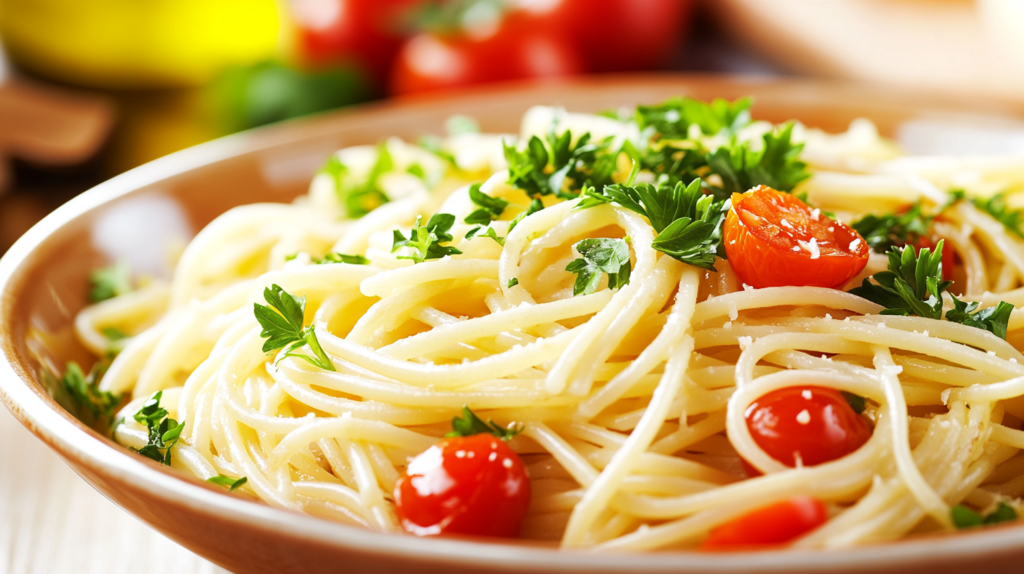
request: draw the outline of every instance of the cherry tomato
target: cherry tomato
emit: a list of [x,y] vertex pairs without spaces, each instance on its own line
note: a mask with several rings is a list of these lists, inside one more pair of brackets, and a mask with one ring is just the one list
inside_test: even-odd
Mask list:
[[869,440],[872,430],[864,418],[853,411],[842,394],[832,389],[817,387],[790,387],[771,392],[759,398],[749,406],[745,414],[747,425],[754,440],[772,458],[789,467],[795,467],[798,457],[803,466],[812,466],[832,461],[852,453]]
[[288,4],[295,27],[296,38],[302,58],[312,64],[350,63],[359,65],[363,71],[382,81],[396,55],[403,39],[397,26],[405,12],[417,4],[417,0],[290,0]]
[[531,486],[523,463],[516,453],[501,440],[489,433],[446,439],[417,456],[409,463],[406,475],[397,482],[394,494],[399,520],[408,532],[422,536],[453,534],[500,537],[516,537],[529,506]]
[[824,524],[828,518],[826,507],[822,501],[808,496],[798,496],[753,511],[713,529],[701,546],[701,550],[734,550],[738,547],[753,547],[786,543]]
[[392,72],[390,84],[392,94],[403,94],[427,92],[489,82],[526,78],[553,78],[583,73],[584,67],[577,50],[567,38],[533,29],[525,25],[523,20],[513,13],[507,17],[493,34],[479,39],[463,35],[446,35],[420,34],[408,40],[399,53]]
[[795,196],[764,186],[759,186],[743,194],[733,194],[731,207],[724,224],[724,245],[730,264],[742,282],[757,288],[780,286],[814,286],[840,288],[865,267],[869,257],[869,247],[859,233],[812,208]]
[[606,72],[655,68],[663,65],[681,43],[684,30],[688,27],[694,3],[690,0],[557,0],[553,1],[544,0],[521,3],[528,18],[537,26],[561,37],[568,37],[581,51],[590,72]]

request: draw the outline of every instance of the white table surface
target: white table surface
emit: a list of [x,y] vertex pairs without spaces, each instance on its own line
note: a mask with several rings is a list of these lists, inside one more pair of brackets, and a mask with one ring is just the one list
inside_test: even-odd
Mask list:
[[169,540],[125,512],[102,496],[77,475],[45,445],[20,425],[4,407],[0,404],[0,574],[167,574],[223,574],[228,573]]

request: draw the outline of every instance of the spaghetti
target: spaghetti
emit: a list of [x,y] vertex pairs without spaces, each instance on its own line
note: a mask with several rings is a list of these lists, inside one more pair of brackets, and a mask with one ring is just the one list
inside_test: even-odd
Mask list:
[[[99,384],[102,391],[130,396],[113,431],[116,441],[138,450],[153,445],[152,421],[139,414],[156,392],[170,424],[158,429],[157,454],[200,479],[246,477],[239,491],[274,505],[386,532],[403,531],[393,496],[412,458],[437,445],[465,405],[500,428],[522,429],[509,443],[525,465],[533,494],[520,536],[603,550],[687,548],[757,509],[809,495],[825,506],[824,522],[785,542],[796,547],[841,547],[954,527],[956,508],[1022,510],[1024,459],[1024,321],[1019,311],[1010,313],[1005,338],[976,325],[941,319],[959,301],[1024,306],[1024,240],[983,204],[948,193],[954,185],[979,198],[1024,187],[1021,158],[906,158],[862,119],[841,135],[749,121],[746,103],[686,122],[688,100],[614,117],[590,116],[537,107],[525,116],[521,138],[462,133],[425,148],[397,140],[339,151],[297,202],[233,208],[205,228],[183,252],[171,283],[158,282],[89,307],[78,315],[75,328],[82,343],[100,357],[109,351],[111,327],[129,336]],[[938,297],[939,318],[879,314],[886,307],[855,293],[819,286],[750,287],[716,251],[714,231],[696,249],[713,263],[702,266],[663,240],[679,218],[661,225],[648,199],[646,215],[599,191],[668,181],[697,182],[700,197],[729,199],[730,185],[765,184],[785,188],[838,221],[855,222],[868,212],[898,216],[913,202],[933,215],[930,226],[956,254],[954,284]],[[871,437],[844,456],[815,465],[785,464],[765,451],[747,416],[766,395],[789,388],[839,391],[861,400]],[[303,302],[294,346],[266,353],[267,331],[254,314],[254,303],[269,309],[273,287]],[[777,169],[771,181],[746,181],[775,154],[796,172],[809,163],[809,179]],[[886,268],[886,256],[875,251],[847,289]],[[719,226],[730,206],[704,203],[708,225]],[[683,166],[696,148],[706,163]],[[327,359],[319,367],[310,336]]]

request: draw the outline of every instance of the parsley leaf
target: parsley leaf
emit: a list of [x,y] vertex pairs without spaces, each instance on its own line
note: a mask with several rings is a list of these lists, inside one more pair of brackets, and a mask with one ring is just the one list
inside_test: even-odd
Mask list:
[[326,254],[320,259],[314,261],[317,265],[340,263],[359,265],[368,265],[370,262],[365,256],[344,254],[335,252],[331,252]]
[[877,253],[884,253],[895,247],[901,247],[908,244],[917,244],[920,238],[927,235],[935,215],[923,215],[921,202],[919,201],[903,214],[890,214],[879,216],[868,214],[851,225],[863,237],[871,249]]
[[928,248],[921,249],[919,255],[912,245],[905,246],[901,252],[894,249],[888,252],[888,270],[877,273],[870,278],[865,278],[860,286],[849,291],[854,294],[876,303],[884,307],[882,315],[914,315],[935,319],[941,319],[943,305],[941,295],[952,282],[941,280],[941,258],[944,240],[939,240],[934,253]]
[[590,294],[596,291],[603,273],[608,274],[608,289],[618,289],[628,284],[631,270],[631,264],[628,245],[623,239],[599,238],[589,238],[576,243],[573,247],[582,257],[569,263],[564,270],[577,275],[573,290],[573,296]]
[[236,479],[226,476],[217,474],[219,475],[207,479],[207,482],[223,486],[228,487],[230,491],[234,491],[245,484],[247,481],[247,477],[243,477]]
[[122,260],[111,266],[94,270],[89,275],[90,286],[89,297],[91,302],[101,302],[127,293],[132,291],[130,266],[127,262]]
[[[254,313],[263,329],[260,336],[267,339],[263,346],[263,352],[268,353],[284,348],[285,352],[280,358],[293,357],[300,358],[315,366],[332,371],[336,370],[330,359],[319,344],[313,325],[303,328],[305,305],[305,296],[298,298],[285,291],[279,286],[275,284],[264,290],[264,297],[270,307],[254,302]],[[308,345],[314,356],[297,353],[296,349]]]
[[519,284],[518,278],[513,277],[509,280],[508,284],[508,288],[510,289],[515,286]]
[[636,122],[642,130],[650,128],[663,138],[676,139],[687,139],[690,126],[696,124],[704,135],[715,135],[724,130],[731,132],[737,131],[751,122],[750,109],[753,103],[750,98],[742,98],[732,102],[722,99],[716,99],[711,102],[705,102],[688,98],[676,97],[658,105],[650,106],[638,106],[636,110]]
[[855,413],[860,414],[864,412],[866,408],[866,399],[859,395],[845,391],[840,391],[840,392]]
[[715,196],[724,199],[734,193],[742,193],[759,185],[765,185],[780,191],[791,192],[798,183],[811,176],[806,170],[807,164],[798,158],[805,144],[794,144],[791,140],[793,123],[788,123],[778,131],[766,133],[763,137],[763,147],[755,152],[749,142],[735,142],[729,146],[724,146],[709,153],[706,159],[711,171],[721,177],[721,187],[709,186]]
[[1014,306],[1004,301],[1000,301],[997,306],[978,311],[979,302],[965,302],[961,301],[951,294],[954,309],[947,311],[945,316],[947,320],[988,331],[1005,340],[1009,318]]
[[351,218],[357,218],[367,214],[381,205],[391,200],[377,184],[380,176],[394,169],[394,162],[385,142],[381,142],[377,147],[377,158],[365,180],[361,182],[350,182],[348,175],[348,168],[334,153],[329,157],[326,163],[319,173],[328,175],[334,182],[335,191],[340,202],[345,207],[346,217]]
[[99,384],[109,365],[109,360],[96,362],[87,376],[76,362],[68,362],[64,376],[58,379],[47,373],[47,383],[51,384],[70,400],[60,402],[79,420],[98,430],[102,430],[110,426],[117,409],[125,396],[99,390]]
[[410,259],[419,264],[428,259],[438,259],[448,255],[461,254],[459,249],[449,246],[441,246],[441,242],[450,242],[454,238],[449,232],[455,221],[455,216],[451,214],[439,213],[432,216],[426,225],[422,225],[422,216],[418,216],[408,239],[397,229],[393,231],[393,242],[392,253],[403,247],[411,247],[415,252],[411,255],[399,255],[398,259]]
[[508,206],[508,202],[502,198],[492,197],[480,191],[481,184],[477,183],[472,185],[469,190],[469,196],[472,202],[481,207],[468,215],[464,220],[464,223],[486,225],[500,217],[504,210]]
[[724,218],[724,201],[702,193],[700,180],[696,179],[686,186],[680,181],[673,185],[663,182],[656,186],[644,182],[633,186],[618,184],[606,186],[602,194],[591,188],[586,189],[580,208],[611,201],[648,218],[652,226],[658,234],[652,245],[657,250],[661,251],[682,262],[707,269],[712,269],[721,241],[721,224]]
[[591,142],[591,133],[585,133],[573,143],[571,132],[567,131],[558,136],[552,132],[543,140],[537,136],[532,136],[523,150],[519,150],[516,145],[503,142],[505,158],[509,166],[509,183],[512,187],[523,190],[532,197],[555,194],[565,198],[574,198],[580,189],[587,185],[600,188],[612,182],[612,176],[616,170],[617,153],[609,149],[613,138],[609,137],[599,142]]
[[1007,522],[1016,520],[1018,516],[1015,510],[1009,505],[1004,502],[1000,502],[995,510],[987,515],[983,518],[980,514],[962,505],[956,505],[950,509],[952,520],[957,529],[965,529]]
[[505,243],[505,238],[498,236],[494,228],[478,226],[470,230],[465,236],[467,240],[479,234],[482,230],[487,229],[481,236],[489,237],[503,247]]
[[540,199],[535,198],[531,202],[527,209],[519,213],[510,223],[508,229],[508,234],[510,234],[517,225],[524,219],[530,215],[544,209],[544,206]]
[[131,449],[146,457],[169,466],[171,462],[171,448],[179,439],[185,424],[168,417],[168,411],[160,406],[163,391],[158,391],[148,399],[142,408],[133,416],[137,422],[146,424],[148,429],[148,444],[140,449]]
[[997,220],[1001,222],[1007,230],[1020,238],[1024,239],[1024,211],[1020,210],[1012,210],[1008,208],[1005,199],[1006,193],[999,193],[987,199],[972,198],[972,202],[978,209],[987,213]]
[[436,136],[423,136],[417,143],[418,146],[447,162],[453,167],[458,168],[457,160],[451,152],[445,148],[445,143],[443,139]]
[[522,426],[520,425],[513,428],[503,428],[496,424],[491,420],[485,422],[470,410],[468,406],[464,406],[462,410],[462,417],[457,416],[453,417],[452,424],[453,430],[445,435],[447,437],[464,437],[482,434],[491,434],[504,441],[511,440],[514,436],[522,431]]

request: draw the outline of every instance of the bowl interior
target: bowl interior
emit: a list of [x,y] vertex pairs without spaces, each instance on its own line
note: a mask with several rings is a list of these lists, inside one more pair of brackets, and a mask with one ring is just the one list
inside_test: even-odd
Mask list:
[[[428,97],[371,105],[237,135],[174,154],[108,181],[64,206],[27,234],[0,262],[0,347],[10,372],[0,369],[0,395],[19,419],[66,458],[93,483],[120,504],[186,545],[192,541],[173,525],[167,525],[112,493],[119,478],[134,480],[142,473],[163,473],[171,482],[189,485],[193,494],[206,487],[141,460],[82,424],[60,408],[43,381],[46,371],[60,373],[66,361],[93,362],[71,333],[74,316],[85,305],[90,270],[124,259],[139,273],[169,278],[168,257],[215,217],[235,206],[259,202],[288,202],[305,191],[314,172],[333,150],[352,145],[374,143],[392,135],[413,141],[425,134],[442,134],[444,119],[455,113],[476,117],[485,131],[516,133],[522,113],[535,104],[560,105],[572,111],[588,112],[660,101],[679,94],[699,98],[755,96],[754,117],[776,122],[793,119],[833,132],[844,130],[855,117],[871,117],[884,135],[893,136],[907,120],[925,118],[959,122],[968,121],[1005,122],[1016,116],[1017,110],[989,103],[940,98],[839,84],[708,77],[626,76],[538,86],[528,85],[484,89],[448,97]],[[224,504],[254,506],[258,505],[213,493]],[[213,556],[224,565],[233,566],[230,558]],[[115,473],[108,464],[111,460],[121,461]]]

